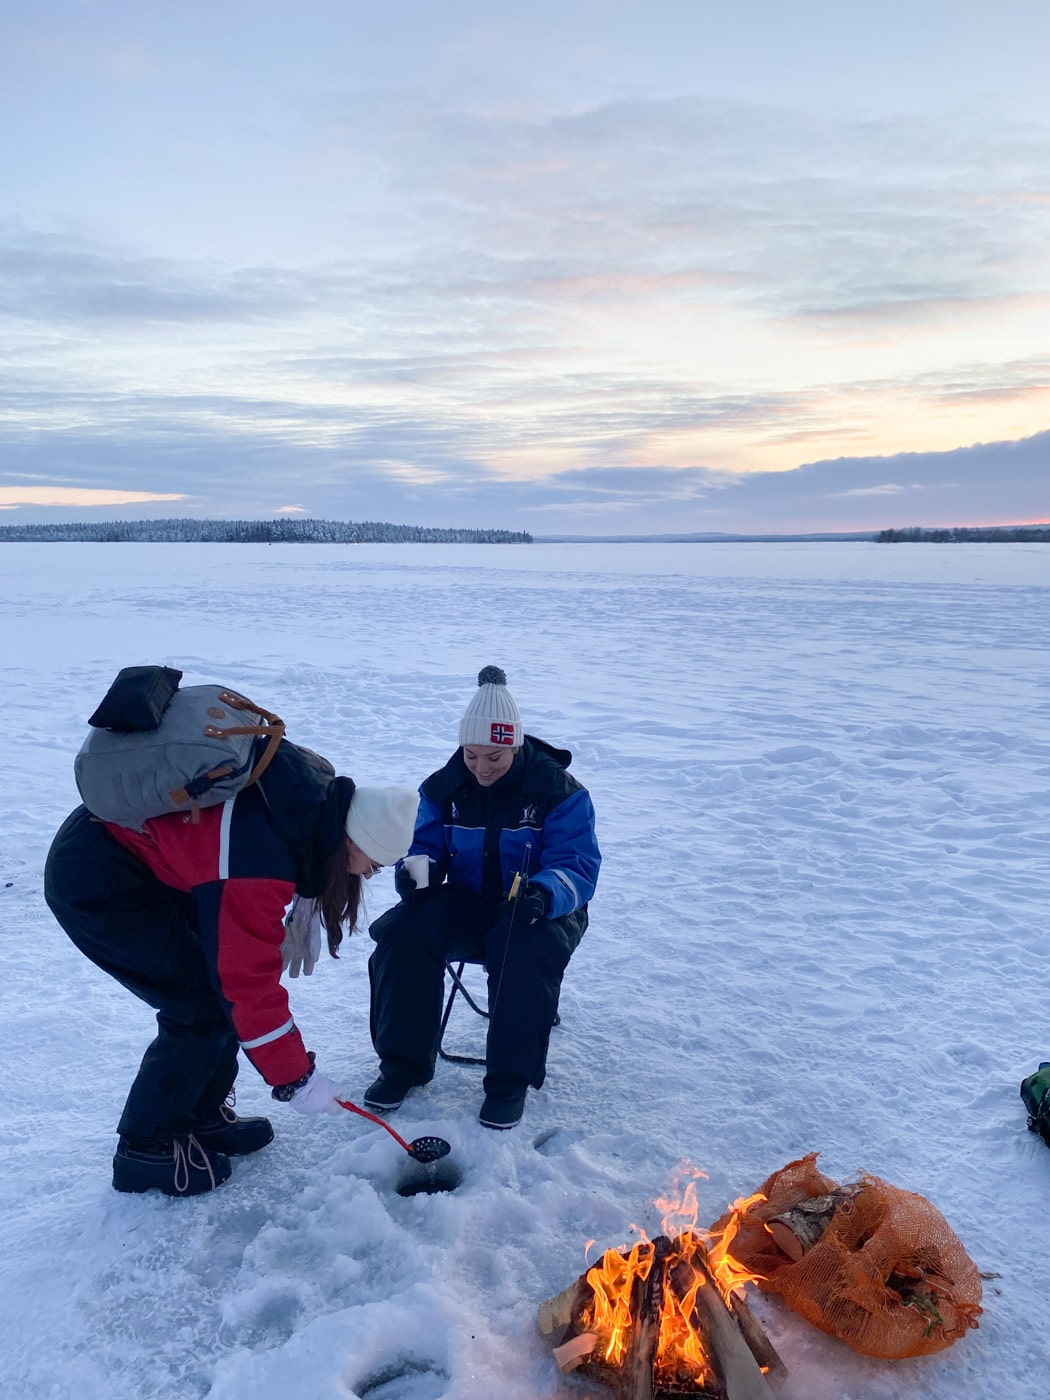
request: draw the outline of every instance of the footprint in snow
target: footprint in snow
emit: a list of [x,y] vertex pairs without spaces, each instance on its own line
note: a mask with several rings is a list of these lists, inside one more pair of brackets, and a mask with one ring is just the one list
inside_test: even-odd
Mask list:
[[443,1400],[449,1380],[449,1374],[435,1362],[404,1356],[378,1368],[356,1383],[353,1392],[361,1400]]
[[555,1126],[540,1133],[533,1142],[534,1149],[546,1156],[556,1155],[566,1151],[576,1143],[582,1141],[584,1137],[584,1132],[577,1130],[568,1130],[559,1126]]

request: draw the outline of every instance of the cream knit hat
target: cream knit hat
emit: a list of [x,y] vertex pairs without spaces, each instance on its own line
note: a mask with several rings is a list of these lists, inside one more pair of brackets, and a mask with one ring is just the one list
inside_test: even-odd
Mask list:
[[412,841],[419,798],[415,790],[403,788],[358,786],[355,790],[346,818],[346,834],[370,860],[382,865],[392,865],[407,853]]
[[521,746],[524,736],[522,719],[516,703],[506,687],[507,676],[498,666],[485,666],[478,675],[478,690],[468,706],[459,728],[459,742],[461,746],[471,744],[486,746]]

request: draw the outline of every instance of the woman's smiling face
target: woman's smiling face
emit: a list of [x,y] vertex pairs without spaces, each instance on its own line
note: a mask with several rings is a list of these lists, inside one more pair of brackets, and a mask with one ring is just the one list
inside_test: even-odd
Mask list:
[[510,746],[464,745],[462,749],[464,763],[468,770],[482,787],[487,787],[499,780],[511,767],[517,750]]

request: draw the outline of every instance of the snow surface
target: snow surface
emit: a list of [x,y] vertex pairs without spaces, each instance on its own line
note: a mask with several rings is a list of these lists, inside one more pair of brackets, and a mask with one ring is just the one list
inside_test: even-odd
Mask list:
[[[859,1357],[773,1301],[751,1297],[790,1370],[783,1400],[1041,1397],[1047,1393],[1047,1211],[1050,1153],[1025,1127],[1018,1081],[1049,1053],[1050,688],[1046,667],[1050,548],[1037,545],[729,545],[297,547],[45,544],[0,548],[0,637],[6,740],[0,753],[0,993],[6,1050],[0,1191],[0,1392],[17,1400],[242,1400],[578,1399],[594,1389],[559,1375],[535,1326],[535,1306],[579,1275],[587,1240],[607,1247],[659,1226],[655,1206],[683,1158],[709,1174],[699,1185],[703,1224],[790,1159],[819,1148],[823,1170],[842,1181],[863,1168],[933,1199],[990,1280],[980,1329],[932,1359],[890,1364]],[[383,1132],[355,1119],[303,1120],[275,1105],[250,1066],[241,1071],[240,1111],[273,1111],[278,1138],[214,1195],[190,1201],[118,1196],[108,1184],[114,1125],[153,1016],[81,957],[52,922],[41,897],[42,865],[52,833],[76,800],[71,764],[86,718],[121,664],[177,663],[188,681],[226,681],[284,715],[291,733],[363,782],[416,782],[447,758],[480,665],[502,664],[531,731],[569,746],[597,807],[604,864],[590,930],[568,971],[546,1084],[508,1135],[479,1128],[480,1071],[445,1064],[394,1120],[402,1133],[447,1135],[462,1183],[449,1195],[398,1196],[404,1156]],[[322,1065],[358,1096],[372,1076],[364,934],[291,990],[294,1011]],[[388,872],[369,891],[373,916],[394,899]],[[455,1026],[464,1047],[481,1024],[467,1013]]]

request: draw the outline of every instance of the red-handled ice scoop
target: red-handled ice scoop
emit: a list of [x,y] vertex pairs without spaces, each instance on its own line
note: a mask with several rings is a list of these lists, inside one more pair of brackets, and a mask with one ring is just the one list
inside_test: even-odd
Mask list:
[[369,1120],[387,1131],[413,1160],[427,1165],[450,1154],[451,1144],[440,1137],[426,1136],[415,1139],[411,1143],[406,1141],[380,1117],[369,1112],[349,1101],[335,1099],[340,1106]]

